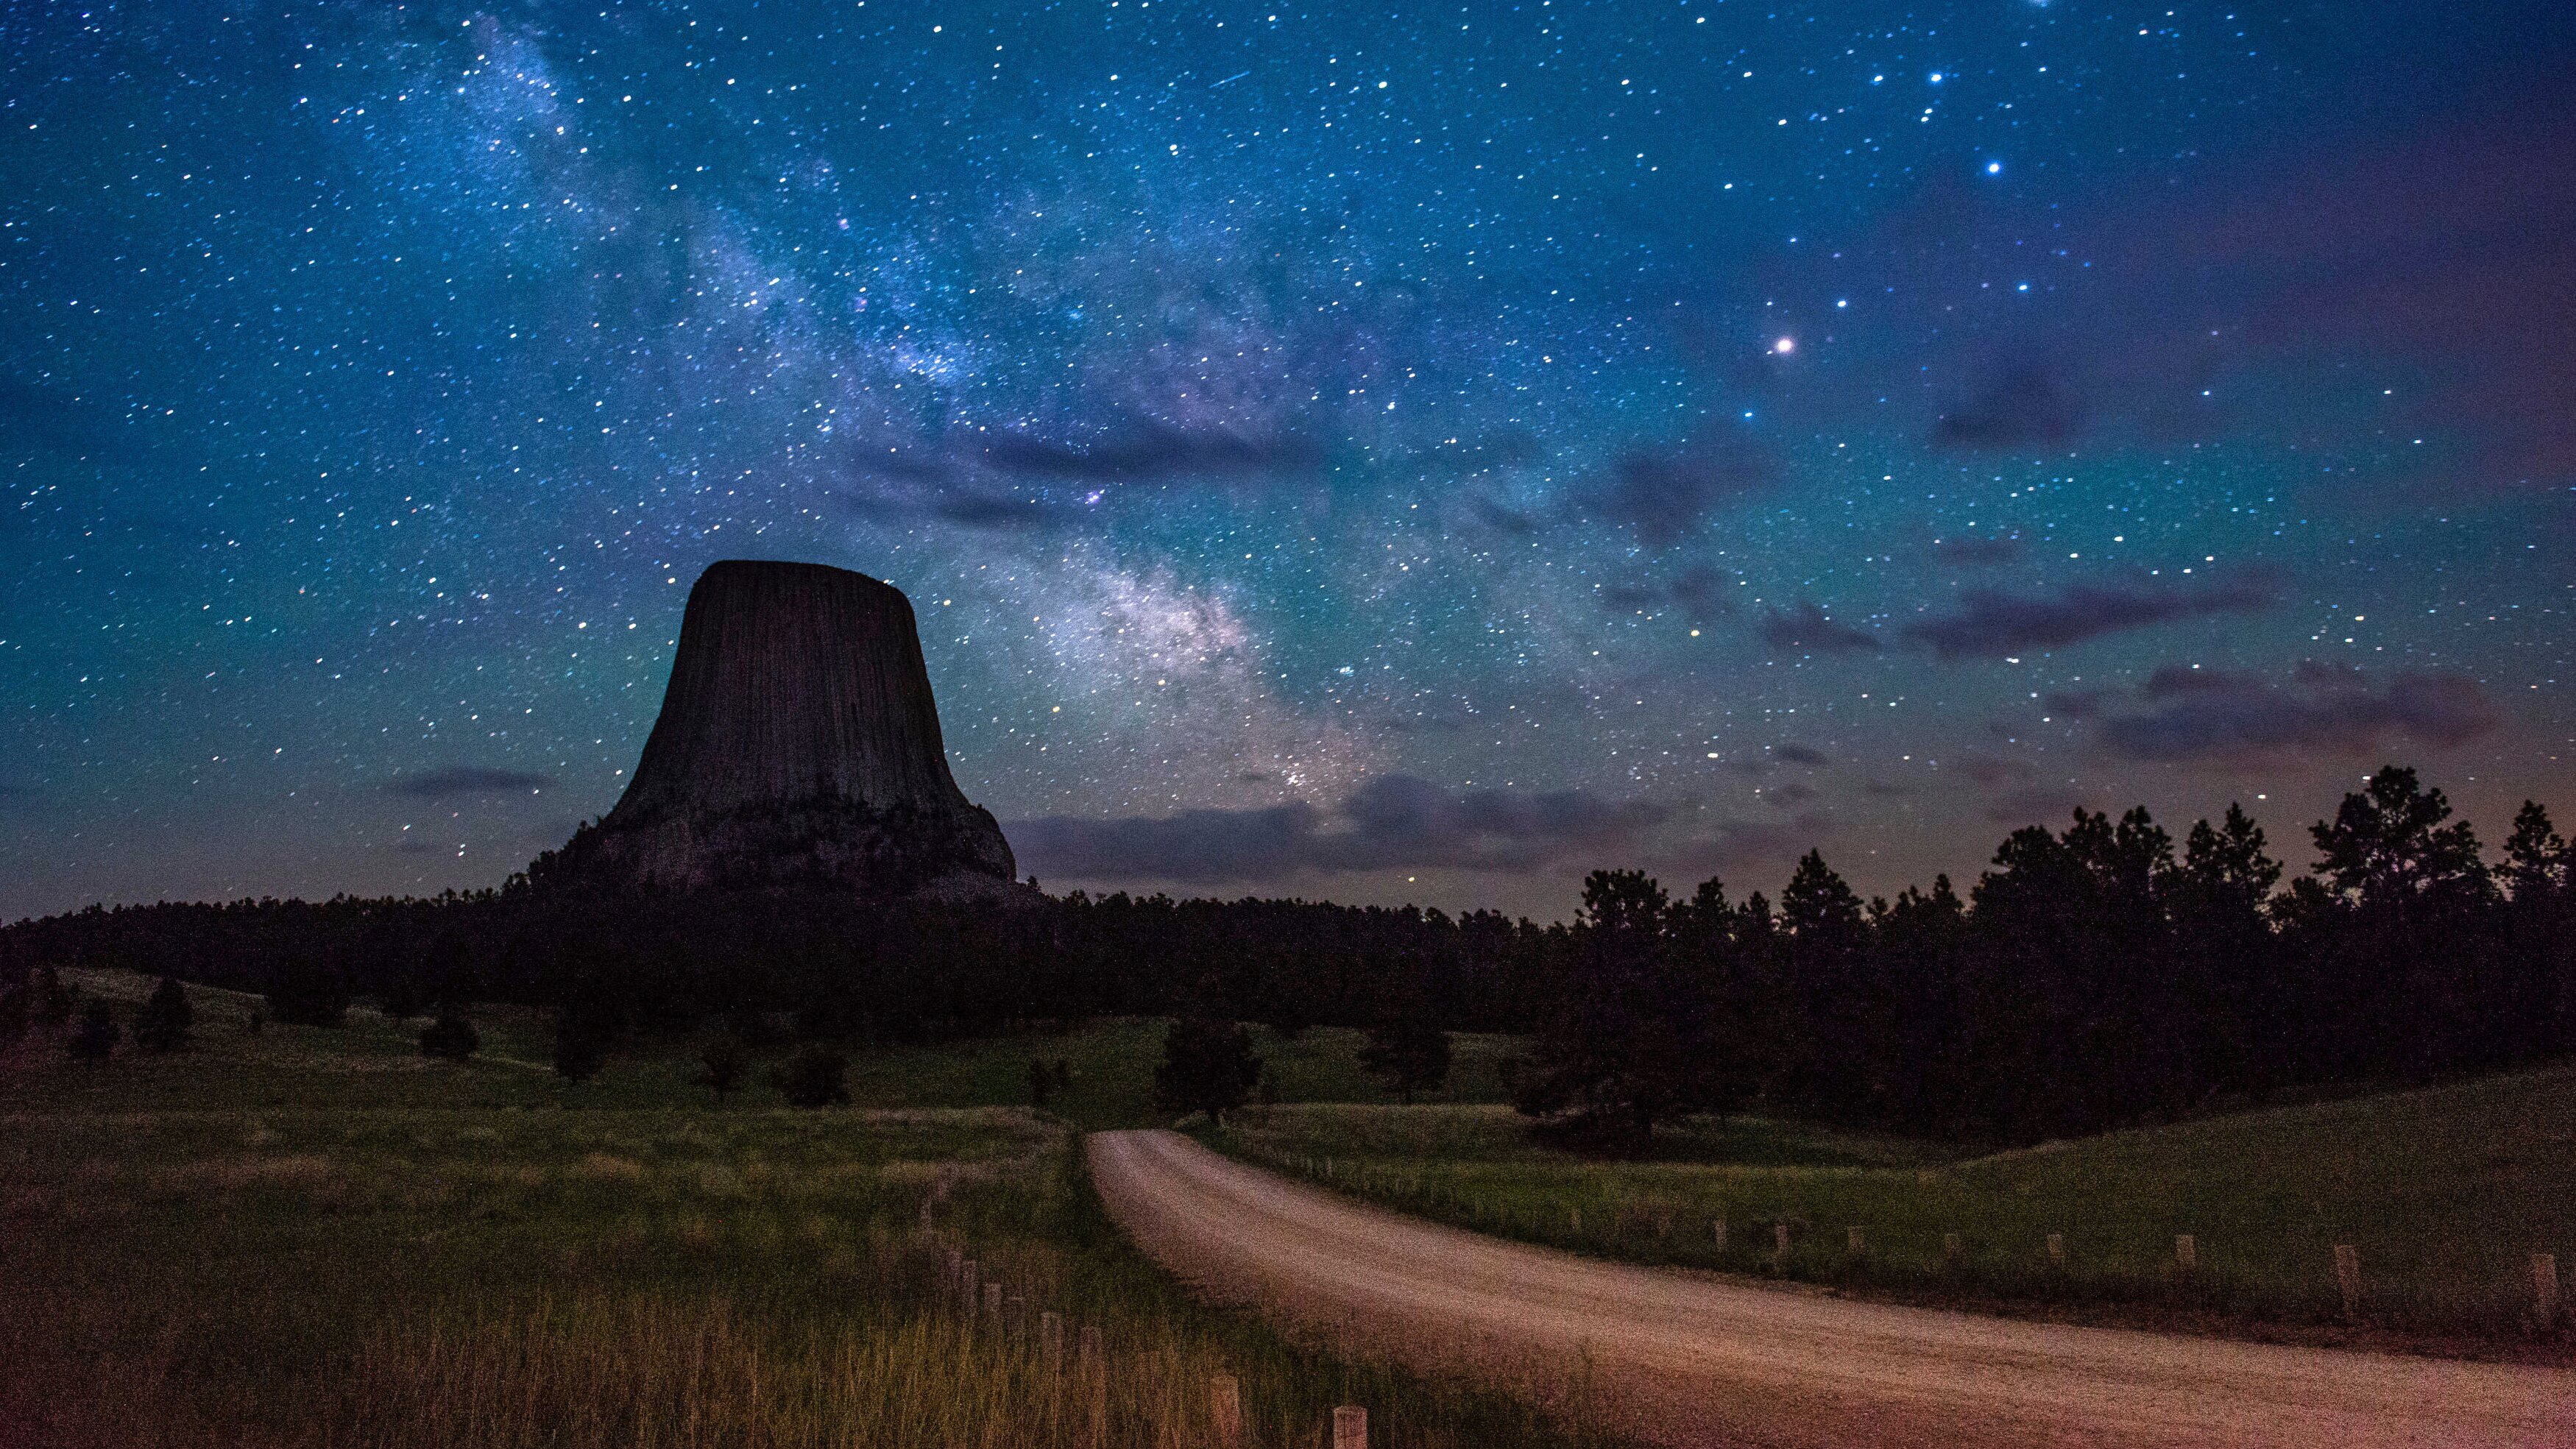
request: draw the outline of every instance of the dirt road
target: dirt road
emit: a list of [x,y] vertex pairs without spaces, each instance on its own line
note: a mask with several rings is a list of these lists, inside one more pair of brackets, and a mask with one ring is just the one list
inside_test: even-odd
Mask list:
[[1108,1209],[1145,1251],[1213,1296],[1253,1302],[1303,1326],[1422,1366],[1475,1368],[1534,1380],[1544,1392],[1578,1380],[1584,1363],[1599,1405],[1655,1441],[1674,1445],[2107,1446],[2576,1446],[2576,1373],[2203,1339],[1992,1318],[1745,1285],[1701,1274],[1617,1265],[1476,1235],[1362,1205],[1224,1158],[1174,1133],[1103,1132],[1088,1139],[1092,1173]]

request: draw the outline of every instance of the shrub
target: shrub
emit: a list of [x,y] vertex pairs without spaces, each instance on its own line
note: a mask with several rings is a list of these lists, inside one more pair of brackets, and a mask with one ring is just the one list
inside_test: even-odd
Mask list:
[[845,1105],[851,1100],[846,1078],[848,1060],[840,1054],[818,1045],[800,1050],[777,1074],[777,1084],[783,1096],[793,1105],[806,1108],[819,1108],[830,1105]]
[[468,1019],[452,1007],[440,1011],[433,1023],[422,1031],[419,1040],[422,1053],[430,1057],[454,1061],[466,1060],[479,1050],[479,1034]]
[[184,989],[174,977],[164,976],[136,1016],[133,1031],[136,1044],[150,1050],[164,1052],[177,1050],[189,1044],[193,1022],[193,1008]]

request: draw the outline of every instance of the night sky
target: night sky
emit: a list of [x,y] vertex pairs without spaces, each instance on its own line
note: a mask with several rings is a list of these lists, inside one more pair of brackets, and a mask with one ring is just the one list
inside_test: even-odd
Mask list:
[[1596,864],[1771,890],[1810,844],[1868,891],[1977,870],[2009,827],[2143,801],[2174,829],[2241,798],[2301,867],[2305,825],[2382,761],[2417,763],[2494,842],[2526,794],[2575,812],[2576,22],[2563,5],[1497,3],[1326,7],[1175,2],[279,6],[169,3],[0,9],[0,915],[116,901],[487,887],[615,802],[657,709],[689,583],[719,557],[807,558],[887,578],[915,601],[956,773],[1044,883],[1564,911]]

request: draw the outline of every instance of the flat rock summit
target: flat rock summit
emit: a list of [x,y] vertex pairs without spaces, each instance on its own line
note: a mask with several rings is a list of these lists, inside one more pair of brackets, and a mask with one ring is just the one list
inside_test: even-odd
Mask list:
[[913,610],[901,590],[856,572],[807,563],[729,560],[710,565],[691,589],[664,703],[628,788],[611,813],[529,866],[531,886],[671,890],[794,888],[847,890],[874,897],[989,895],[1010,891],[1016,862],[993,816],[964,797],[950,774]]

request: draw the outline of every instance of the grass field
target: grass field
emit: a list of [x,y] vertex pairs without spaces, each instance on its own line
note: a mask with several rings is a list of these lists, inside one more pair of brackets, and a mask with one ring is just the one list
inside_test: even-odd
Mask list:
[[[1624,1259],[1773,1273],[1776,1224],[1791,1229],[1786,1276],[1895,1296],[1976,1304],[2118,1309],[2111,1316],[2249,1332],[2382,1341],[2468,1353],[2566,1354],[2530,1338],[2534,1251],[2576,1264],[2576,1068],[2252,1113],[1954,1161],[1936,1148],[1747,1119],[1702,1124],[1665,1142],[1656,1162],[1592,1163],[1534,1145],[1508,1108],[1285,1106],[1238,1113],[1213,1144],[1389,1205],[1485,1231]],[[2333,1250],[2357,1247],[2365,1291],[2359,1324],[2344,1326]],[[2196,1270],[2176,1266],[2176,1235],[2195,1237]],[[2063,1235],[2063,1262],[2047,1253],[2049,1234]]]
[[[1135,1024],[923,1054],[861,1055],[852,1077],[869,1108],[794,1112],[755,1090],[721,1106],[688,1081],[684,1054],[628,1056],[593,1083],[566,1088],[545,1071],[545,1024],[521,1012],[478,1012],[488,1055],[461,1065],[424,1061],[408,1032],[361,1014],[345,1028],[245,1027],[250,999],[197,991],[198,1046],[86,1067],[35,1041],[0,1058],[0,1444],[87,1445],[1028,1445],[1173,1446],[1205,1443],[1209,1376],[1238,1376],[1253,1445],[1319,1445],[1333,1403],[1366,1404],[1386,1444],[1466,1446],[1595,1442],[1523,1402],[1296,1347],[1245,1315],[1202,1308],[1123,1245],[1090,1196],[1068,1128],[1013,1106],[1031,1048],[1075,1059],[1079,1110],[1108,1119],[1142,1113],[1152,1028]],[[944,1268],[955,1249],[1026,1304],[999,1326],[951,1302]],[[1101,1367],[1050,1366],[1028,1322],[1045,1310],[1101,1330]],[[83,973],[83,991],[136,1000],[148,982]]]

